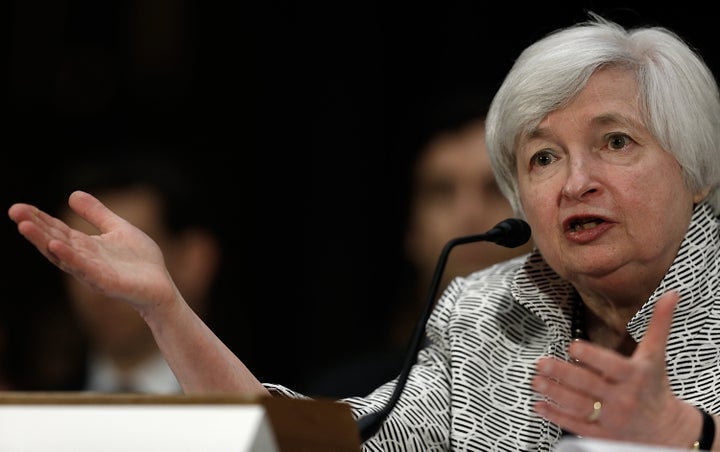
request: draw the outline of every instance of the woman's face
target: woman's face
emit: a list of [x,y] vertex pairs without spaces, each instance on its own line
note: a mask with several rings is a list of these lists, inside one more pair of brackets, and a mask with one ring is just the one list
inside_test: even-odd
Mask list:
[[549,114],[534,131],[522,138],[517,153],[520,198],[533,232],[534,241],[551,267],[581,290],[598,291],[610,297],[614,289],[621,296],[633,296],[632,291],[647,296],[657,285],[673,260],[689,224],[694,202],[701,201],[702,195],[690,192],[683,180],[680,165],[672,155],[663,149],[642,123],[638,104],[636,83],[633,73],[617,68],[606,68],[595,73],[581,93],[568,105]]

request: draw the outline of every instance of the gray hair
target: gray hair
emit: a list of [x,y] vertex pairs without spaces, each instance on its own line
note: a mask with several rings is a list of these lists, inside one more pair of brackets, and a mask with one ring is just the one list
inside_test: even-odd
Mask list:
[[501,190],[510,201],[517,216],[524,217],[518,192],[515,150],[520,138],[538,125],[545,116],[570,102],[583,88],[592,74],[601,67],[619,66],[633,71],[638,82],[641,119],[663,148],[677,159],[683,169],[685,180],[691,190],[710,189],[708,199],[716,214],[720,213],[720,194],[717,189],[720,182],[720,97],[714,76],[699,54],[675,33],[663,27],[646,27],[627,29],[590,12],[590,20],[551,33],[525,49],[516,61],[492,101],[486,121],[487,142],[491,161]]

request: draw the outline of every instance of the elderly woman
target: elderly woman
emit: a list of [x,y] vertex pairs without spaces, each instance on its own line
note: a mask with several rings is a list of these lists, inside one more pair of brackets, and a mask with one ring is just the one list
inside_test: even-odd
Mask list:
[[[715,437],[715,414],[720,413],[720,319],[718,313],[720,233],[718,228],[720,167],[720,100],[715,80],[703,61],[678,37],[661,27],[626,30],[595,15],[587,22],[553,33],[523,51],[496,95],[487,118],[487,141],[500,186],[518,214],[530,224],[536,248],[532,253],[455,280],[436,305],[426,329],[431,342],[420,353],[398,402],[374,435],[363,443],[364,450],[552,450],[564,434],[692,449],[720,449]],[[28,204],[15,204],[8,213],[20,230],[51,262],[98,290],[131,304],[143,316],[186,392],[235,391],[251,394],[279,393],[302,398],[285,387],[261,384],[188,307],[167,273],[157,244],[85,192],[72,193],[69,205],[103,232],[90,238]],[[366,397],[346,399],[357,418],[383,409],[396,383],[391,381]]]

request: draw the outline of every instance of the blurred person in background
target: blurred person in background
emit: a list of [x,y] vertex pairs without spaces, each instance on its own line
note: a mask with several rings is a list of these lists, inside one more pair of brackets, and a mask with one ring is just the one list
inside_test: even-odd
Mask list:
[[[193,178],[192,169],[184,167],[178,158],[155,149],[120,149],[99,150],[96,154],[82,157],[55,172],[59,180],[54,189],[58,197],[51,205],[59,206],[58,217],[74,228],[89,234],[97,234],[96,230],[69,209],[64,199],[73,187],[82,187],[94,193],[131,223],[147,232],[162,248],[168,270],[192,307],[204,318],[208,312],[211,294],[221,259],[220,243],[209,217],[202,207],[199,181]],[[180,393],[180,387],[171,370],[160,353],[149,328],[129,305],[100,295],[66,274],[61,282],[72,319],[67,319],[68,310],[61,316],[55,309],[34,314],[33,330],[23,350],[27,378],[20,378],[19,389],[36,390],[75,390],[101,392]],[[38,339],[46,334],[39,330],[52,331],[52,339],[60,342],[54,345]],[[60,322],[75,325],[75,329],[62,327]]]
[[[340,359],[336,364],[320,372],[315,371],[308,374],[304,386],[307,392],[318,396],[339,397],[365,395],[381,384],[397,376],[407,353],[406,349],[424,308],[435,269],[442,249],[453,238],[486,232],[499,222],[513,216],[512,207],[499,189],[494,176],[485,144],[485,118],[491,98],[486,87],[465,86],[429,97],[419,110],[419,118],[411,118],[410,133],[403,135],[404,145],[413,149],[402,155],[398,173],[404,175],[397,203],[402,209],[403,277],[390,314],[388,328],[380,328],[382,339],[368,353]],[[509,248],[488,242],[477,242],[454,247],[449,255],[437,293],[441,292],[454,277],[467,275],[474,271],[528,252],[532,249],[532,241],[518,248]]]

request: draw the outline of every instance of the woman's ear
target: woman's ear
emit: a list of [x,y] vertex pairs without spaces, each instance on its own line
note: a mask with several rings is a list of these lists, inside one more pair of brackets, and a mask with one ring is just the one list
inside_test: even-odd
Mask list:
[[695,192],[693,199],[694,204],[698,204],[703,200],[709,195],[711,189],[710,187],[706,187]]

